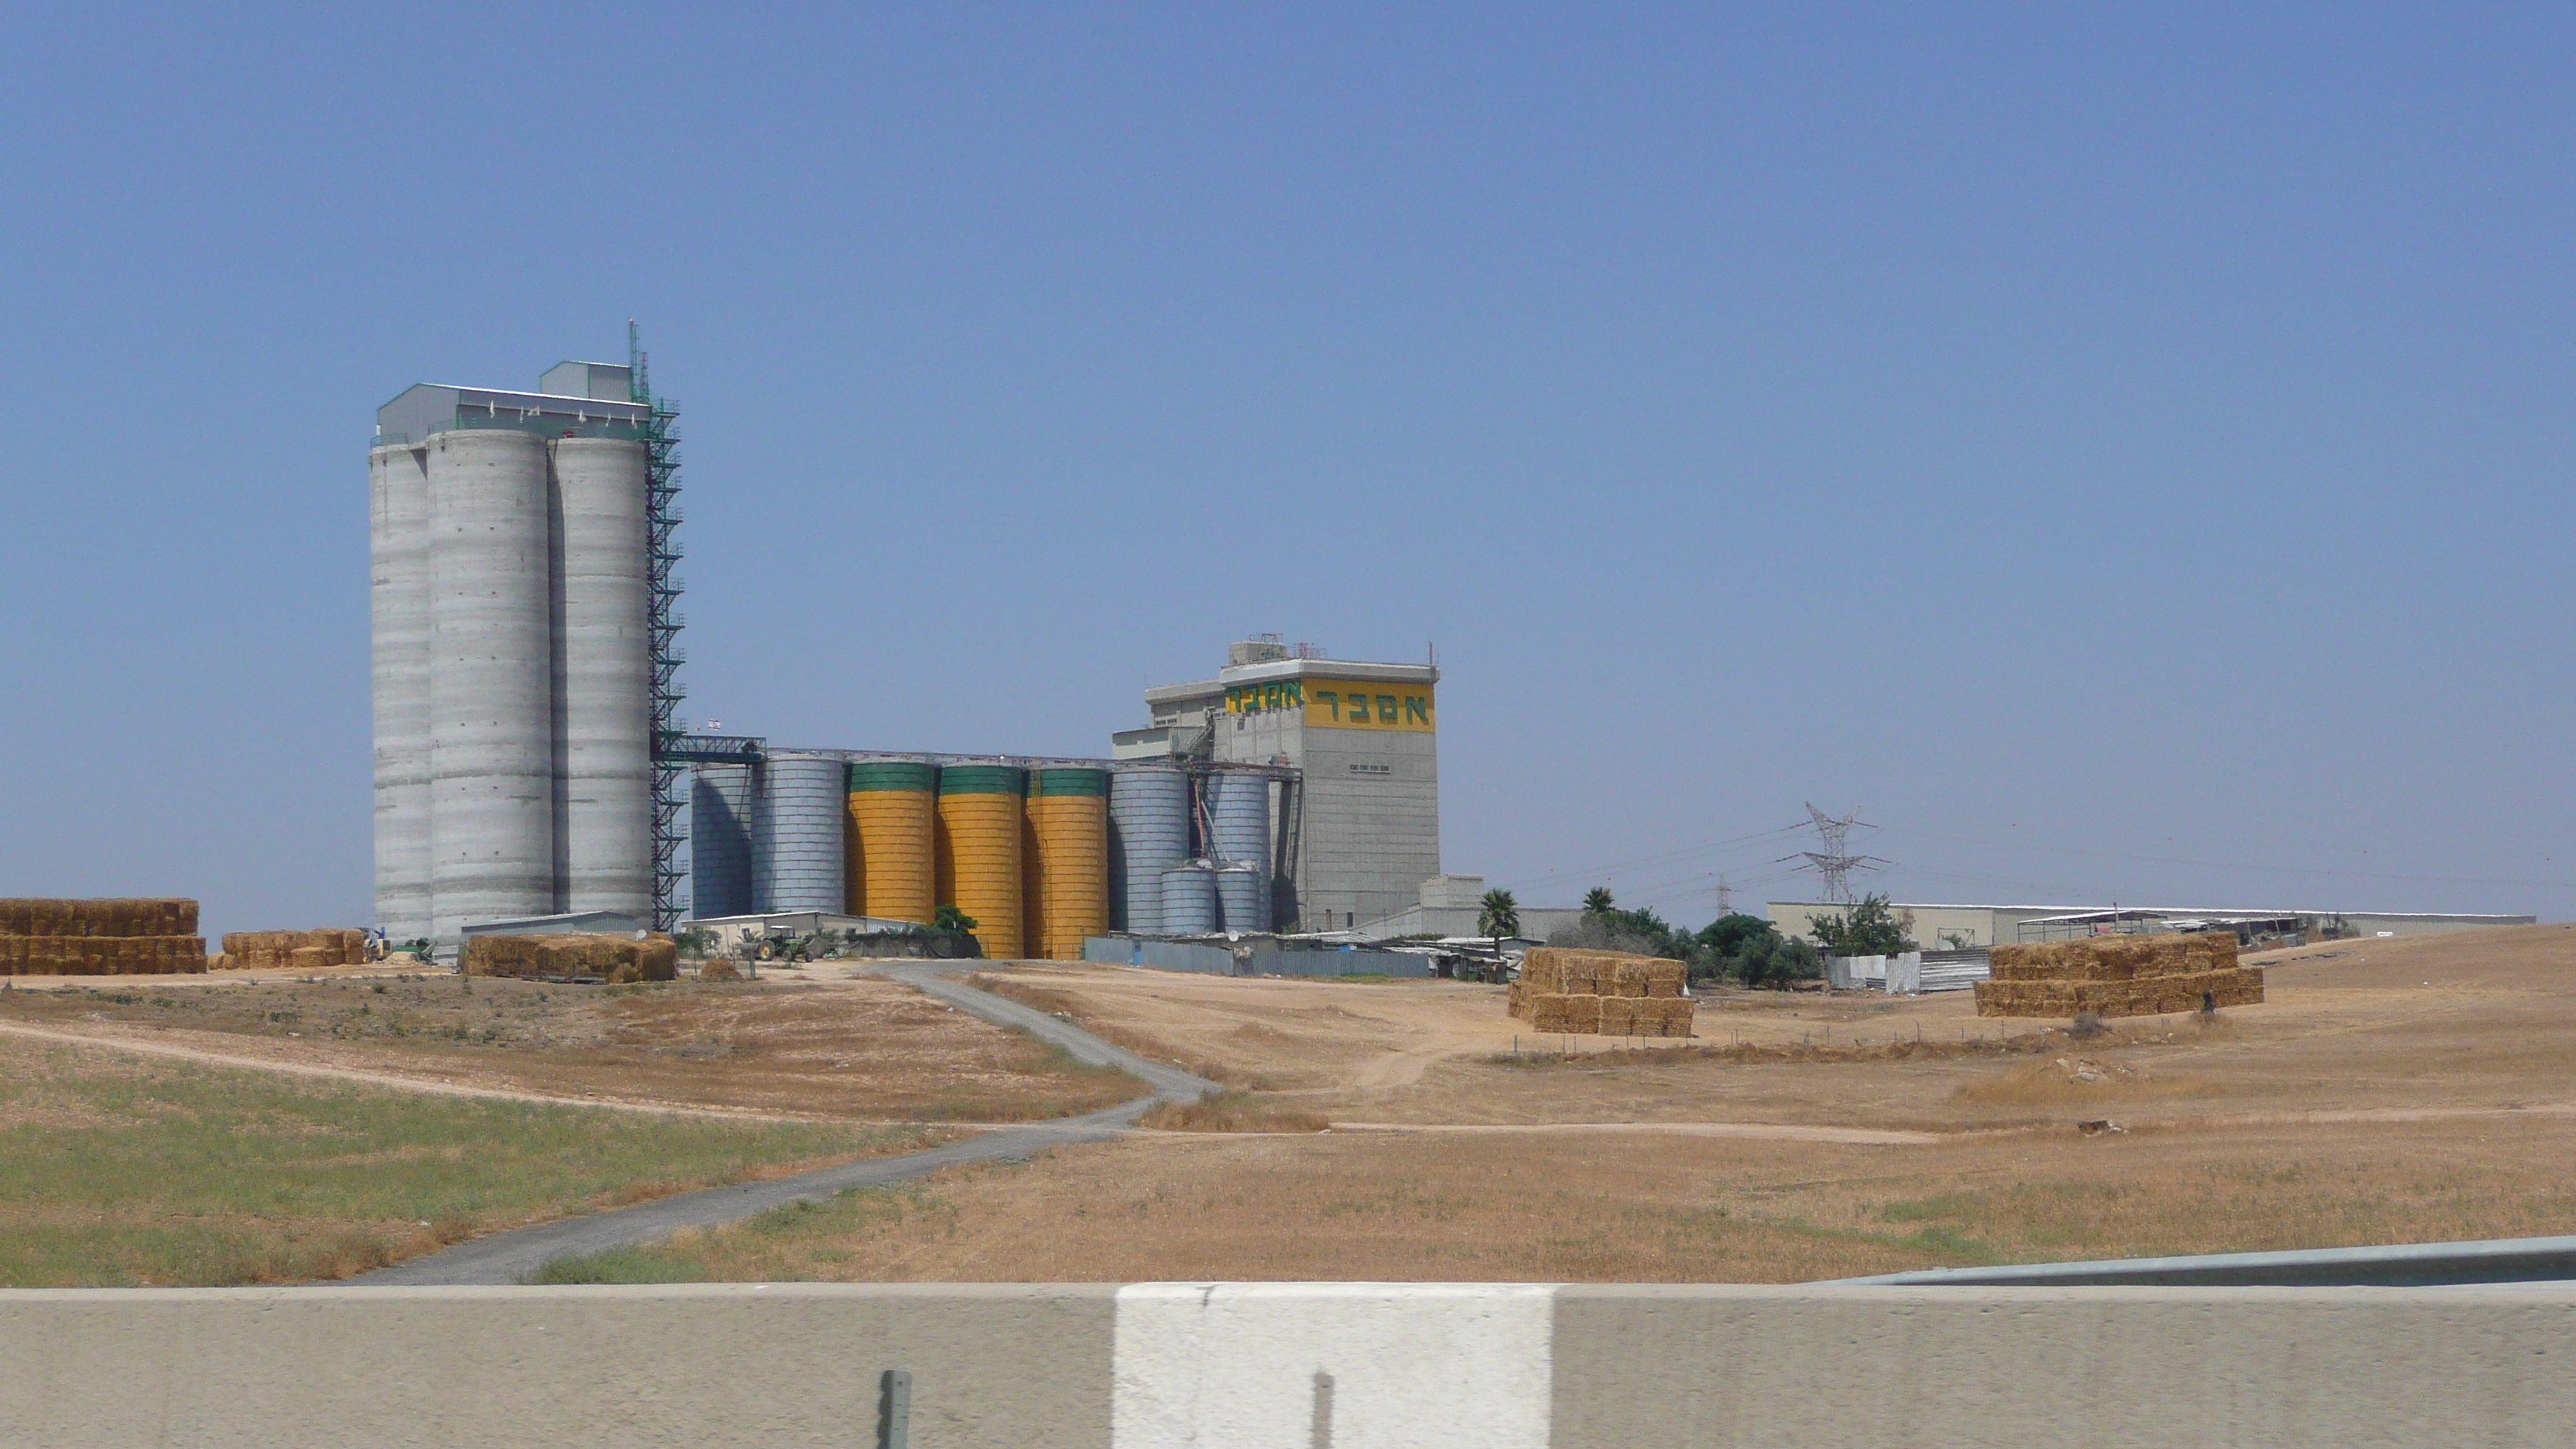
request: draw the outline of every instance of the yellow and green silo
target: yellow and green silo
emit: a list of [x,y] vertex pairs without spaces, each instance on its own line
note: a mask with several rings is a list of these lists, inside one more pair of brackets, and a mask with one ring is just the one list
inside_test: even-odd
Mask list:
[[953,904],[978,923],[975,934],[987,958],[1004,959],[1024,956],[1021,838],[1027,773],[1015,766],[967,764],[944,766],[939,772],[934,856],[939,903]]
[[847,901],[852,914],[929,924],[939,900],[934,863],[938,768],[926,762],[889,760],[853,763],[848,771]]
[[1039,792],[1044,770],[1033,768],[1026,771],[1021,818],[1022,926],[1024,954],[1033,957],[1049,957],[1045,902],[1046,857],[1039,835]]
[[1034,852],[1029,869],[1036,886],[1023,894],[1037,904],[1027,948],[1031,954],[1066,960],[1080,959],[1084,939],[1108,930],[1108,771],[1085,767],[1046,767],[1031,772],[1026,800],[1027,838]]

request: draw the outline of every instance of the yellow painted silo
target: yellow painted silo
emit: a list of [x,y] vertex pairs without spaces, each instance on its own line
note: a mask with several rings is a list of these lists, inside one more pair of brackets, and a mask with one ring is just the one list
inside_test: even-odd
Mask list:
[[1082,767],[1048,767],[1032,773],[1028,803],[1043,898],[1043,932],[1032,936],[1029,950],[1053,959],[1079,960],[1085,938],[1105,933],[1109,925],[1108,886],[1108,771]]
[[848,781],[847,909],[858,915],[929,924],[939,900],[934,862],[936,766],[917,761],[872,761],[851,764]]
[[1021,815],[1022,927],[1024,952],[1031,957],[1048,956],[1045,899],[1046,860],[1040,839],[1038,823],[1039,788],[1043,770],[1031,769],[1026,772]]
[[996,765],[950,765],[939,770],[935,856],[941,904],[954,904],[979,923],[974,933],[988,959],[1010,959],[1024,955],[1021,842],[1025,772],[1016,767]]

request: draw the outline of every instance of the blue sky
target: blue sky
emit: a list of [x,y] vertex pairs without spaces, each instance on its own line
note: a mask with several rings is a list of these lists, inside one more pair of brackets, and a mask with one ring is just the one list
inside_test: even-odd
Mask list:
[[1441,658],[1445,862],[1554,905],[1599,882],[1689,923],[1712,915],[1717,871],[1753,900],[1801,891],[1778,871],[1806,802],[1861,814],[1898,898],[2576,912],[2570,773],[2571,17],[2563,8],[670,7],[448,9],[25,7],[0,24],[0,680],[0,894],[197,894],[214,930],[364,920],[370,893],[364,457],[373,408],[415,380],[523,387],[559,357],[616,357],[640,317],[660,388],[684,404],[690,715],[809,745],[1090,754],[1139,718],[1141,686],[1206,673],[1230,638],[1268,629],[1354,657]]

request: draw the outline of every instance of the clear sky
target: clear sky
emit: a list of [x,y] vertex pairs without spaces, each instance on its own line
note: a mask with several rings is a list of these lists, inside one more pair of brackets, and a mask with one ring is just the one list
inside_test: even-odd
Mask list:
[[1267,629],[1356,658],[1440,658],[1445,864],[1559,905],[1597,882],[1691,924],[1711,916],[1718,869],[1752,901],[1803,889],[1777,872],[1807,801],[1884,827],[1858,837],[1899,899],[2575,912],[2568,561],[2576,20],[2566,7],[696,6],[250,6],[11,6],[0,30],[0,894],[196,894],[213,930],[363,921],[371,895],[365,450],[375,407],[416,380],[523,387],[561,357],[620,358],[632,316],[685,415],[688,714],[803,745],[1092,754],[1140,718],[1143,685],[1206,675],[1229,639]]

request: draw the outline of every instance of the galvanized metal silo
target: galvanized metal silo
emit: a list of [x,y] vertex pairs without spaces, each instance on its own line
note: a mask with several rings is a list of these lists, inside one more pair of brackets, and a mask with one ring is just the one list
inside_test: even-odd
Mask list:
[[443,945],[459,941],[466,924],[544,914],[556,909],[553,833],[555,780],[548,475],[545,439],[508,428],[462,428],[435,434],[427,441],[425,471],[429,505],[431,805],[431,936]]
[[393,940],[412,940],[432,935],[431,842],[431,621],[429,575],[429,505],[425,447],[403,445],[375,448],[370,451],[371,656],[374,729],[374,809],[375,923]]
[[1084,940],[1108,929],[1107,815],[1109,772],[1091,767],[1048,767],[1031,771],[1027,810],[1032,832],[1023,844],[1033,849],[1034,876],[1040,883],[1035,895],[1040,913],[1024,924],[1030,953],[1052,959],[1079,960]]
[[1269,780],[1250,773],[1220,772],[1208,780],[1211,854],[1220,867],[1216,882],[1221,902],[1223,928],[1232,931],[1267,931],[1271,926]]
[[1003,765],[946,765],[940,771],[935,850],[942,903],[954,904],[978,923],[974,932],[987,958],[1019,958],[1024,952],[1021,842],[1025,780],[1021,768]]
[[772,753],[765,762],[762,794],[754,839],[755,879],[765,882],[765,895],[755,909],[766,912],[845,912],[846,763],[835,756]]
[[934,860],[936,766],[926,760],[871,760],[850,764],[847,782],[847,896],[852,914],[928,924],[935,915],[937,896]]
[[1218,893],[1217,874],[1211,862],[1202,859],[1176,862],[1161,870],[1159,882],[1161,933],[1175,935],[1208,934],[1217,930]]
[[560,908],[569,911],[612,911],[648,920],[652,909],[652,785],[648,618],[646,453],[643,443],[623,439],[575,437],[551,442],[558,547],[555,586],[559,610],[555,651],[559,731],[556,851]]
[[749,914],[754,912],[753,827],[757,812],[755,771],[745,764],[701,764],[695,767],[690,800],[691,917],[702,918]]
[[1124,908],[1118,927],[1134,933],[1155,934],[1166,930],[1162,913],[1162,876],[1167,868],[1189,856],[1190,801],[1188,781],[1177,767],[1165,763],[1122,766],[1112,772],[1109,797],[1110,869],[1116,889],[1115,903]]

